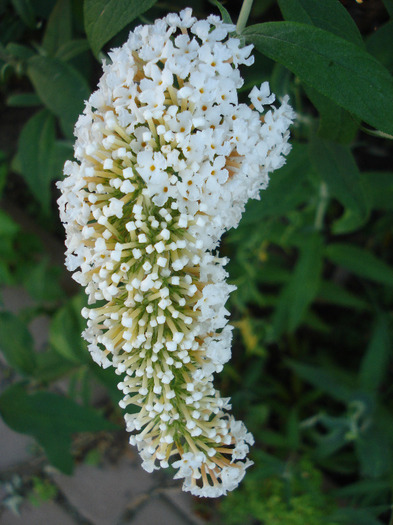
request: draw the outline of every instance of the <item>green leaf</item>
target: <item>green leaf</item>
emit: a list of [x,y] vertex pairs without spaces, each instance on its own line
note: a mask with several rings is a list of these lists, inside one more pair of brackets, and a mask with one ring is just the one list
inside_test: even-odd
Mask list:
[[317,172],[328,187],[329,193],[340,201],[347,211],[351,212],[351,221],[343,220],[345,216],[335,223],[333,227],[334,233],[345,233],[357,228],[367,220],[368,212],[368,208],[365,193],[362,184],[362,180],[355,161],[350,151],[347,147],[325,140],[315,137],[310,143],[310,158]]
[[393,0],[382,0],[385,7],[391,18],[393,17]]
[[276,337],[284,331],[294,332],[301,322],[308,307],[311,303],[316,295],[320,284],[322,265],[322,238],[317,234],[311,234],[304,242],[301,247],[300,255],[291,279],[282,292],[275,312],[273,321]]
[[29,59],[30,58],[36,54],[34,50],[29,47],[14,42],[10,42],[6,47],[6,51],[14,57],[18,59],[25,60]]
[[54,350],[51,349],[44,352],[40,352],[36,354],[36,367],[33,374],[34,377],[38,382],[49,383],[63,377],[75,368],[75,364],[64,358]]
[[393,71],[393,55],[392,51],[393,47],[393,20],[391,20],[379,28],[371,34],[366,43],[367,51],[377,59],[391,72]]
[[51,110],[56,116],[60,117],[71,134],[78,116],[83,111],[84,101],[88,99],[90,90],[83,76],[79,73],[70,65],[56,58],[52,58],[40,56],[36,56],[28,61],[28,74],[38,95],[47,108]]
[[285,20],[290,21],[303,23],[315,26],[321,28],[358,45],[363,46],[363,40],[359,31],[355,23],[345,7],[337,0],[325,0],[321,1],[309,0],[278,0],[281,11]]
[[90,49],[88,41],[85,39],[74,39],[76,40],[71,40],[63,44],[58,50],[56,54],[56,57],[63,61],[67,61],[72,59],[82,53]]
[[72,27],[71,4],[70,0],[58,0],[55,5],[52,11],[46,26],[46,28],[42,43],[42,46],[49,56],[55,55],[59,48],[66,43],[72,38]]
[[326,256],[334,263],[345,268],[351,272],[360,276],[388,286],[393,286],[393,271],[390,266],[375,256],[367,250],[352,245],[341,243],[335,243],[329,245],[326,250]]
[[37,106],[41,105],[41,101],[38,96],[34,93],[24,93],[20,94],[11,95],[7,100],[7,105],[13,107],[26,107]]
[[351,309],[364,310],[369,308],[369,304],[364,300],[340,286],[331,281],[322,281],[318,293],[318,299],[323,303],[328,303]]
[[233,24],[231,17],[229,13],[225,7],[217,0],[208,0],[219,9],[221,16],[223,22],[229,24]]
[[371,209],[393,210],[393,201],[392,197],[393,189],[393,172],[381,172],[365,172],[361,174],[363,184]]
[[30,0],[12,0],[13,7],[19,16],[27,26],[33,29],[35,28],[35,14],[32,6]]
[[[282,215],[296,208],[308,198],[309,188],[307,176],[309,169],[309,163],[307,149],[303,144],[295,143],[285,165],[272,175],[268,188],[261,195],[261,201],[250,201],[247,206],[246,211],[241,222],[241,226],[260,222],[262,218],[271,216],[276,217]],[[288,185],[293,185],[292,180],[296,180],[296,185],[292,186],[292,191],[287,191]]]
[[388,472],[391,466],[392,456],[391,447],[386,435],[383,430],[371,425],[355,442],[356,453],[360,461],[361,475],[365,477],[379,478]]
[[60,280],[63,268],[54,266],[49,264],[48,260],[43,260],[39,262],[34,262],[29,272],[24,276],[23,283],[31,297],[38,301],[49,302],[56,301],[64,297],[65,294],[60,285]]
[[128,24],[155,4],[156,0],[85,0],[84,5],[84,20],[86,33],[93,52],[96,55],[103,45],[118,33]]
[[16,384],[4,391],[0,398],[0,413],[7,425],[17,432],[32,435],[43,448],[50,462],[64,473],[71,474],[73,467],[73,461],[70,448],[72,434],[76,432],[92,432],[102,430],[113,430],[117,427],[105,419],[93,409],[81,406],[69,399],[49,392],[37,392],[29,395],[21,384]]
[[351,143],[355,138],[359,125],[358,120],[350,113],[336,104],[331,100],[309,86],[304,85],[305,92],[317,110],[320,116],[320,121],[318,131],[318,136],[326,139],[345,144]]
[[33,339],[26,325],[16,316],[8,312],[0,312],[0,347],[9,365],[13,367],[20,373],[27,376],[31,375],[35,369],[36,363]]
[[391,347],[389,335],[389,321],[385,314],[379,312],[370,342],[365,355],[362,361],[359,373],[359,382],[363,389],[368,391],[375,392],[380,386],[388,370],[388,363],[391,356]]
[[9,236],[13,237],[19,230],[20,228],[18,224],[4,211],[0,209],[0,235],[3,236]]
[[325,392],[335,399],[346,403],[352,399],[354,393],[352,389],[346,385],[331,372],[322,368],[297,362],[293,360],[287,360],[288,366],[300,377],[311,384],[316,388]]
[[53,172],[51,168],[52,162],[52,157],[54,152],[55,136],[54,118],[47,110],[43,110],[31,117],[24,127],[19,138],[18,156],[20,163],[21,174],[29,187],[33,195],[42,206],[44,213],[48,215],[50,208],[50,184],[53,178]]
[[321,29],[305,24],[293,22],[271,22],[247,27],[243,33],[247,40],[253,43],[260,52],[284,65],[294,73],[304,82],[374,127],[393,135],[393,79],[387,70],[373,57],[354,44]]
[[5,186],[7,181],[8,171],[9,171],[7,158],[6,154],[2,151],[0,149],[0,197],[1,197]]
[[67,305],[57,311],[51,322],[49,333],[49,341],[52,348],[65,358],[75,363],[90,363],[90,358],[86,343],[80,333],[86,328],[86,324],[80,313],[83,306],[85,306],[85,299],[83,295],[78,295],[71,300]]

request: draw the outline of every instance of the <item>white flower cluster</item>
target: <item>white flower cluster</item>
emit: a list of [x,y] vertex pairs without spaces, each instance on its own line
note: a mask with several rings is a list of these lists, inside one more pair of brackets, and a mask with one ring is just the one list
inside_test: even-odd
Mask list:
[[289,152],[288,129],[294,115],[285,97],[278,109],[271,105],[275,98],[266,82],[251,92],[251,107],[238,103],[237,91],[243,84],[237,65],[252,63],[251,46],[241,47],[240,40],[227,36],[234,28],[214,16],[198,22],[188,8],[179,14],[171,14],[153,25],[137,27],[124,45],[110,53],[112,64],[106,65],[97,91],[93,93],[76,125],[75,161],[66,163],[59,204],[67,235],[67,266],[79,283],[85,287],[91,307],[81,311],[88,321],[85,336],[94,360],[104,367],[111,365],[124,377],[118,386],[125,394],[121,407],[133,405],[134,411],[125,415],[128,430],[133,433],[130,442],[138,447],[146,471],[170,466],[178,470],[174,478],[184,478],[184,489],[200,496],[217,497],[236,487],[251,462],[245,458],[254,439],[242,423],[228,415],[229,399],[222,398],[213,386],[213,373],[220,372],[231,355],[231,327],[227,325],[227,311],[224,306],[233,287],[226,283],[225,261],[212,254],[225,230],[237,226],[248,198],[258,198],[260,190],[266,187],[269,173],[283,165],[284,155]]

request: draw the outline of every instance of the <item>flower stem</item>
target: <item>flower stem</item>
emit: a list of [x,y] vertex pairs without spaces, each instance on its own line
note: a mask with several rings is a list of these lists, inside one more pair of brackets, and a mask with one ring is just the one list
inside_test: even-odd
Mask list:
[[314,226],[316,230],[322,230],[324,218],[327,207],[329,194],[328,193],[328,189],[326,183],[322,182],[320,187],[319,202],[317,207],[315,219]]
[[243,30],[246,26],[247,22],[252,6],[253,0],[244,0],[241,9],[236,27],[236,32],[237,34],[241,34]]

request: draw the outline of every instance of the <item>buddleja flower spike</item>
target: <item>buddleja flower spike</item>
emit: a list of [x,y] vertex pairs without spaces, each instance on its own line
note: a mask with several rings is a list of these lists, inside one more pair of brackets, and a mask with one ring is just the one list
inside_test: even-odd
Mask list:
[[267,186],[269,173],[283,165],[284,155],[290,151],[288,128],[294,116],[285,96],[279,108],[271,106],[275,99],[266,83],[250,92],[252,107],[238,103],[237,92],[243,82],[237,66],[253,64],[252,46],[241,47],[239,39],[227,37],[234,28],[214,16],[198,22],[187,8],[179,14],[171,14],[149,26],[136,27],[123,47],[112,50],[97,91],[92,94],[76,125],[75,162],[65,163],[65,180],[59,183],[61,218],[66,227],[67,266],[76,281],[85,287],[91,307],[81,311],[88,323],[84,335],[94,360],[104,367],[113,366],[117,374],[124,376],[118,387],[124,392],[121,408],[132,404],[140,408],[139,412],[125,415],[128,430],[133,433],[130,442],[137,446],[147,472],[170,466],[178,470],[174,478],[184,478],[183,489],[199,496],[217,497],[236,487],[252,462],[245,458],[254,439],[242,423],[228,414],[229,401],[213,388],[213,373],[220,372],[231,355],[231,327],[227,323],[226,300],[234,287],[226,283],[225,260],[212,254],[223,233],[238,224],[248,198],[259,198],[259,191]]

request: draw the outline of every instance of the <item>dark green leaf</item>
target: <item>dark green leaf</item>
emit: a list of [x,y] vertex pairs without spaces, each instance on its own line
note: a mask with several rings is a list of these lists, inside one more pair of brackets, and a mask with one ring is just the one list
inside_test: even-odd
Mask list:
[[355,138],[359,125],[357,119],[350,113],[336,104],[331,100],[309,86],[304,86],[307,95],[318,111],[320,117],[320,121],[318,131],[318,136],[322,138],[345,144],[351,143]]
[[375,327],[366,353],[362,361],[359,373],[359,382],[363,389],[373,392],[379,388],[388,370],[387,366],[391,353],[391,347],[389,335],[389,321],[385,314],[380,313],[377,318]]
[[217,0],[208,0],[219,9],[223,22],[229,24],[233,24],[231,17],[226,8]]
[[9,365],[13,367],[23,375],[32,375],[36,364],[33,339],[26,325],[16,316],[8,312],[0,312],[0,347]]
[[318,293],[318,299],[323,303],[328,303],[333,304],[350,309],[364,310],[369,308],[369,304],[364,300],[335,283],[330,281],[322,281]]
[[3,236],[13,236],[20,230],[19,226],[7,213],[0,209],[0,235]]
[[382,0],[384,5],[390,16],[391,17],[393,17],[393,0]]
[[317,293],[320,283],[322,264],[322,238],[317,234],[313,234],[306,238],[301,248],[300,255],[291,279],[284,289],[280,296],[279,302],[275,312],[273,321],[275,330],[277,336],[284,331],[292,332],[296,330],[303,318],[305,312]]
[[64,297],[64,293],[60,285],[60,279],[62,272],[62,268],[50,265],[46,259],[39,262],[34,262],[29,272],[24,276],[23,283],[32,298],[39,301],[48,302],[59,300]]
[[369,203],[371,209],[393,210],[393,201],[392,197],[393,189],[393,172],[365,172],[361,174],[363,184]]
[[[261,201],[252,201],[248,203],[246,212],[242,220],[241,226],[253,223],[259,223],[262,218],[270,216],[276,217],[284,214],[294,209],[308,198],[308,183],[307,176],[309,168],[309,163],[306,146],[296,143],[289,155],[286,164],[278,171],[273,174],[266,190],[261,195]],[[291,191],[287,191],[288,186],[293,180],[297,180]]]
[[56,57],[63,61],[67,61],[72,59],[85,51],[89,50],[89,42],[85,39],[77,39],[66,42],[57,50]]
[[351,245],[340,243],[329,245],[326,250],[326,256],[333,262],[360,276],[388,286],[393,286],[393,270],[383,261],[374,256],[372,253],[364,249]]
[[8,163],[6,154],[2,151],[0,149],[0,196],[1,198],[6,183],[9,169],[8,168]]
[[66,306],[57,311],[51,322],[49,336],[50,345],[61,355],[65,358],[75,363],[83,363],[90,362],[90,357],[87,350],[87,346],[80,333],[86,328],[85,322],[80,313],[83,306],[85,306],[84,296],[78,295],[71,300]]
[[371,34],[366,43],[368,52],[376,58],[391,72],[393,71],[393,55],[392,51],[393,47],[393,20],[391,20],[384,25],[378,28],[375,32]]
[[346,403],[352,399],[354,390],[346,385],[330,372],[322,368],[304,364],[292,360],[288,360],[287,363],[292,370],[300,377],[311,384],[316,388],[325,392],[335,399]]
[[355,442],[356,452],[360,461],[361,473],[364,477],[379,478],[389,471],[392,459],[391,446],[382,430],[372,426],[365,431]]
[[328,517],[332,523],[348,525],[383,525],[383,523],[377,519],[367,510],[363,508],[362,509],[348,508],[343,508],[336,511]]
[[38,96],[34,93],[24,93],[20,94],[11,95],[7,100],[7,105],[13,107],[23,107],[38,106],[42,103]]
[[253,43],[260,52],[281,63],[297,75],[301,80],[374,127],[393,135],[393,79],[387,70],[373,57],[356,45],[319,28],[294,22],[271,22],[247,27],[243,33],[247,40]]
[[47,110],[43,110],[33,116],[27,123],[20,134],[19,141],[18,156],[20,163],[21,173],[34,196],[37,200],[42,205],[44,213],[48,214],[50,205],[50,184],[53,178],[53,172],[51,169],[52,157],[54,149],[55,139],[54,117]]
[[37,56],[29,60],[28,65],[28,73],[31,80],[38,95],[44,104],[56,115],[61,118],[71,133],[76,121],[84,106],[84,101],[88,99],[90,91],[85,79],[70,65],[56,58]]
[[105,419],[91,408],[83,407],[69,399],[49,392],[39,392],[32,394],[28,394],[22,385],[16,384],[4,391],[0,398],[0,413],[6,423],[14,430],[21,433],[32,435],[44,449],[51,463],[59,469],[68,474],[72,473],[73,463],[70,448],[72,434],[76,432],[107,430],[113,430],[117,427]]
[[44,352],[40,352],[36,354],[36,367],[33,374],[36,380],[45,383],[51,382],[64,376],[70,372],[75,368],[75,364],[64,358],[54,350],[51,349]]
[[32,6],[30,0],[12,0],[12,5],[13,3],[14,8],[19,16],[27,26],[31,28],[35,28],[35,14]]
[[6,47],[6,51],[11,55],[16,58],[23,60],[26,60],[30,58],[36,54],[34,50],[29,47],[14,42],[10,42]]
[[366,221],[368,214],[368,208],[365,193],[362,184],[362,180],[355,161],[349,149],[341,145],[315,137],[310,143],[310,156],[316,170],[322,179],[327,185],[330,194],[336,198],[342,203],[346,210],[350,212],[352,218],[350,222],[342,218],[333,225],[334,233],[342,233],[350,231],[357,228]]
[[70,0],[57,0],[57,1],[52,11],[48,21],[42,43],[43,47],[49,56],[54,56],[61,46],[68,42],[72,37],[72,28],[71,5]]
[[104,44],[124,28],[126,25],[153,6],[156,0],[85,0],[84,5],[84,19],[86,33],[92,49],[93,53],[97,54]]
[[360,33],[355,23],[349,13],[338,0],[325,0],[321,1],[309,0],[278,0],[281,11],[285,20],[313,25],[330,32],[334,34],[358,45],[363,46],[363,41]]

